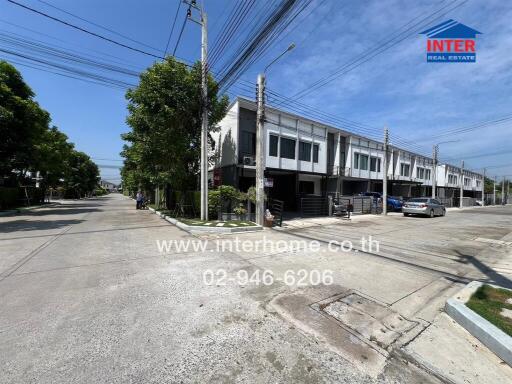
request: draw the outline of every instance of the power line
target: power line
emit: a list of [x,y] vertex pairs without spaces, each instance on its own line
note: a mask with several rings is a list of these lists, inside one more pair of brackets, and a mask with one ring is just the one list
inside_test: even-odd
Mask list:
[[181,0],[176,0],[178,1],[178,5],[174,18],[172,25],[172,27],[169,35],[164,53],[164,54],[168,54],[167,53],[169,46],[173,33],[174,29],[181,6]]
[[173,57],[175,54],[181,39],[186,23],[188,16],[190,13],[190,11],[191,7],[189,6],[187,13],[185,16],[179,35],[174,48],[173,51]]
[[147,44],[120,33],[107,27],[101,25],[97,23],[86,19],[63,9],[47,2],[43,0],[36,0],[39,2],[68,15],[80,20],[97,27],[116,35],[130,41],[154,50],[156,51],[160,51],[159,49],[151,46]]
[[130,46],[112,39],[88,30],[84,28],[75,25],[68,22],[55,17],[43,12],[27,6],[17,2],[13,0],[6,0],[9,2],[20,7],[50,19],[74,29],[78,30],[85,33],[122,47],[145,55],[160,59],[164,59],[164,57]]
[[[415,34],[421,29],[443,16],[447,13],[465,4],[469,0],[465,0],[454,6],[457,0],[438,9],[406,29],[400,32],[401,29],[412,23],[410,21],[399,29],[392,37],[384,41],[379,42],[373,47],[369,49],[359,56],[344,65],[332,73],[316,81],[294,95],[293,98],[301,98],[321,87],[351,71],[360,66],[374,57],[382,53],[395,46],[402,41]],[[423,15],[414,17],[414,21]]]

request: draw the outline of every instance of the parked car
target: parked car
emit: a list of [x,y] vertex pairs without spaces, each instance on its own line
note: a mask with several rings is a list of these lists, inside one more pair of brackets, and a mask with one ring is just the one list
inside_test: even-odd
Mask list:
[[[402,207],[402,201],[398,197],[388,196],[387,199],[387,204],[388,210],[400,211]],[[362,195],[360,196],[370,196],[374,198],[374,200],[382,199],[382,193],[378,192],[364,192],[360,194]]]
[[423,215],[431,217],[438,216],[445,216],[446,212],[446,209],[438,200],[430,198],[412,198],[403,204],[402,211],[404,216],[415,215]]

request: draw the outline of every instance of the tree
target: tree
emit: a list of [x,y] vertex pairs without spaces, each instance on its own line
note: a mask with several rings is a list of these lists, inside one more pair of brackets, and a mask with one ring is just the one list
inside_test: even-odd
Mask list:
[[[170,57],[162,62],[158,62],[141,74],[139,86],[127,92],[129,115],[126,122],[132,129],[121,137],[128,142],[121,154],[126,160],[122,171],[123,185],[136,189],[145,184],[158,185],[170,183],[173,189],[183,191],[196,188],[200,161],[201,109],[201,67],[199,63],[190,68]],[[208,81],[208,98],[209,132],[213,132],[218,122],[224,117],[227,110],[228,100],[226,96],[218,98],[218,86],[210,75]]]
[[4,61],[0,61],[0,177],[7,180],[8,184],[26,185],[34,182],[26,176],[28,172],[38,173],[42,180],[43,189],[50,187],[64,186],[71,190],[73,197],[80,197],[93,191],[98,186],[99,171],[97,166],[85,153],[75,151],[73,144],[68,142],[68,137],[54,126],[50,128],[50,115],[34,101],[34,93],[24,81],[20,73],[11,65]]
[[74,145],[68,142],[68,137],[63,133],[59,131],[57,127],[53,126],[52,128],[46,130],[42,136],[40,142],[34,146],[35,156],[35,163],[33,166],[33,171],[39,171],[43,180],[42,183],[43,188],[54,188],[61,185],[66,173],[70,158],[72,157]]
[[82,152],[76,151],[73,150],[69,158],[64,178],[64,187],[66,188],[67,196],[68,197],[80,198],[90,193],[98,186],[99,176],[99,170],[96,164],[92,161],[88,155]]
[[0,61],[0,177],[20,181],[24,178],[27,171],[34,165],[36,154],[34,147],[41,139],[48,127],[50,120],[49,114],[41,108],[33,99],[34,93],[24,81],[20,73],[11,65],[4,61]]

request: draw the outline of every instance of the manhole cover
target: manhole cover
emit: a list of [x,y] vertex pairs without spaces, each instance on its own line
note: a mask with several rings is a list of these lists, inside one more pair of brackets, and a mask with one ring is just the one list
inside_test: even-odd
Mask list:
[[385,306],[355,293],[352,293],[346,296],[327,303],[320,304],[319,308],[324,312],[382,348],[386,349],[400,337],[404,333],[415,327],[418,323],[405,319],[404,317]]

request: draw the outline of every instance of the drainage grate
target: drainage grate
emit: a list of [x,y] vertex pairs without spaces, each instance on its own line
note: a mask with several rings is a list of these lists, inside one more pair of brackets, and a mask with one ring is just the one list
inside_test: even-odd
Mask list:
[[351,329],[366,339],[382,348],[386,349],[398,339],[403,334],[415,327],[418,323],[406,319],[398,313],[383,305],[355,293],[352,293],[348,295],[334,300],[334,301],[321,303],[317,308]]

